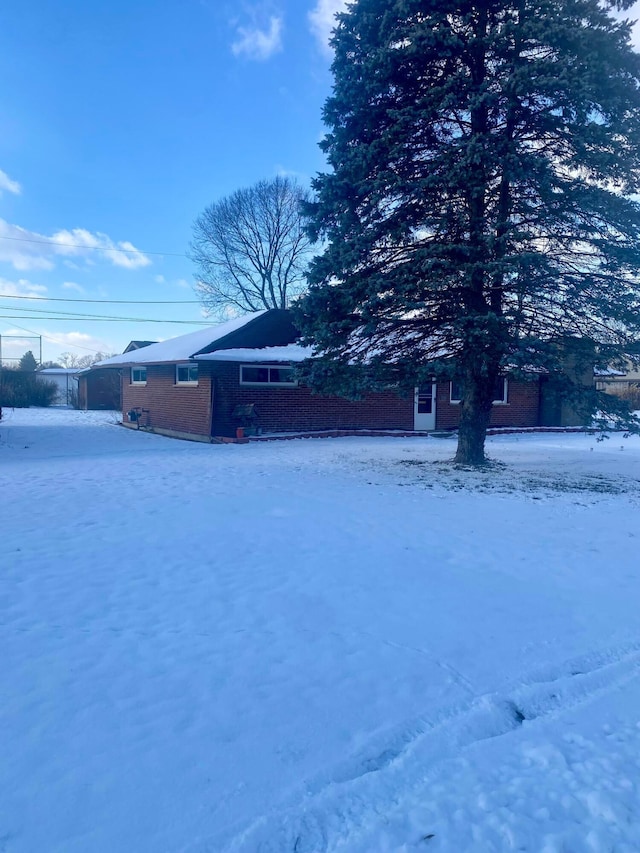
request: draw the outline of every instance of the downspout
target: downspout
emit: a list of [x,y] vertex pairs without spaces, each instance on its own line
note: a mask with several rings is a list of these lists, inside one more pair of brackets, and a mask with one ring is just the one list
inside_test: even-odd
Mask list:
[[210,423],[209,436],[211,440],[213,437],[214,408],[215,404],[215,383],[216,381],[214,376],[212,366],[209,367],[210,373],[210,397],[209,401],[210,415]]

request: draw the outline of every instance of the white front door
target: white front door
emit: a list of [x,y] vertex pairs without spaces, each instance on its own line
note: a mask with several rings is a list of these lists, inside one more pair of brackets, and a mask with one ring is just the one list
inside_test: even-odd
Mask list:
[[423,431],[435,430],[436,420],[436,382],[431,383],[415,388],[414,395],[414,429]]

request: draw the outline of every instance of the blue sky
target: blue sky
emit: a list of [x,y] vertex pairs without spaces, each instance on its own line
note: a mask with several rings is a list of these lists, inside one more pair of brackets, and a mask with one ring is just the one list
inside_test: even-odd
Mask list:
[[[0,11],[0,203],[0,335],[16,335],[24,328],[43,335],[44,360],[53,359],[61,352],[121,351],[132,338],[162,339],[193,330],[198,326],[47,319],[57,311],[196,321],[203,317],[192,289],[192,265],[185,256],[194,217],[211,201],[262,178],[289,172],[305,182],[324,166],[317,144],[323,133],[320,111],[331,85],[327,39],[335,12],[344,0],[167,0],[161,4],[147,0],[114,0],[102,4],[67,0],[61,4],[12,2]],[[6,298],[17,294],[71,299],[193,300],[193,304],[156,306],[67,303]],[[18,355],[32,345],[4,338],[3,355]]]

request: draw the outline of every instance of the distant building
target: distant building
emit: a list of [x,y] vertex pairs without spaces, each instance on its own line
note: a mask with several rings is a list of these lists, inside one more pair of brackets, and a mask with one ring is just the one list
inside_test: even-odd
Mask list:
[[[121,388],[121,371],[116,368],[104,368],[92,367],[78,372],[77,378],[78,382],[77,392],[78,396],[78,408],[85,410],[120,410],[122,405]],[[129,343],[124,351],[124,354],[136,351],[156,343],[152,341],[146,341],[134,340]]]
[[597,389],[615,394],[624,394],[634,389],[640,389],[640,370],[629,361],[626,370],[622,370],[610,369],[597,371],[595,375],[596,385]]
[[77,392],[76,378],[81,371],[81,368],[45,368],[37,371],[37,375],[48,381],[57,384],[58,392],[52,405],[65,406],[70,406],[74,405],[75,396]]

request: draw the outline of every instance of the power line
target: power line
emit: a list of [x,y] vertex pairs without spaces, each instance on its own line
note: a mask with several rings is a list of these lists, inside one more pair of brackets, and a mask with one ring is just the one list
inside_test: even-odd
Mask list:
[[[85,312],[78,313],[50,308],[45,309],[29,308],[22,306],[16,309],[0,304],[0,310],[18,310],[32,314],[45,314],[49,315],[53,314],[82,319],[117,319],[137,321],[140,318],[120,317],[115,317],[112,315],[107,315]],[[174,320],[168,320],[165,322],[178,322]],[[154,322],[164,322],[166,321],[154,320]]]
[[116,246],[108,246],[104,247],[98,246],[90,246],[79,244],[64,243],[52,240],[38,240],[30,238],[23,238],[4,235],[0,235],[0,239],[35,244],[48,245],[55,246],[59,248],[74,248],[88,250],[95,250],[104,252],[109,251],[114,251],[138,255],[151,255],[189,258],[186,254],[182,253],[151,251],[145,251],[137,249],[127,249]]
[[219,323],[210,321],[202,320],[187,321],[185,320],[169,320],[142,318],[112,317],[89,316],[85,317],[83,315],[73,316],[51,316],[39,317],[18,315],[8,315],[0,314],[0,318],[5,319],[32,319],[52,321],[65,321],[77,323],[90,321],[95,322],[131,322],[144,323],[177,324],[197,326],[219,325]]
[[178,304],[201,304],[199,300],[120,300],[98,299],[59,298],[40,296],[5,294],[0,294],[0,298],[7,298],[27,300],[81,303],[120,304],[147,304],[151,305]]
[[[26,332],[30,335],[34,335],[45,339],[59,346],[68,346],[72,348],[79,348],[95,354],[101,354],[101,350],[96,350],[88,347],[73,343],[63,342],[51,337],[12,323],[11,325],[18,329]],[[4,323],[5,326],[10,324]]]

